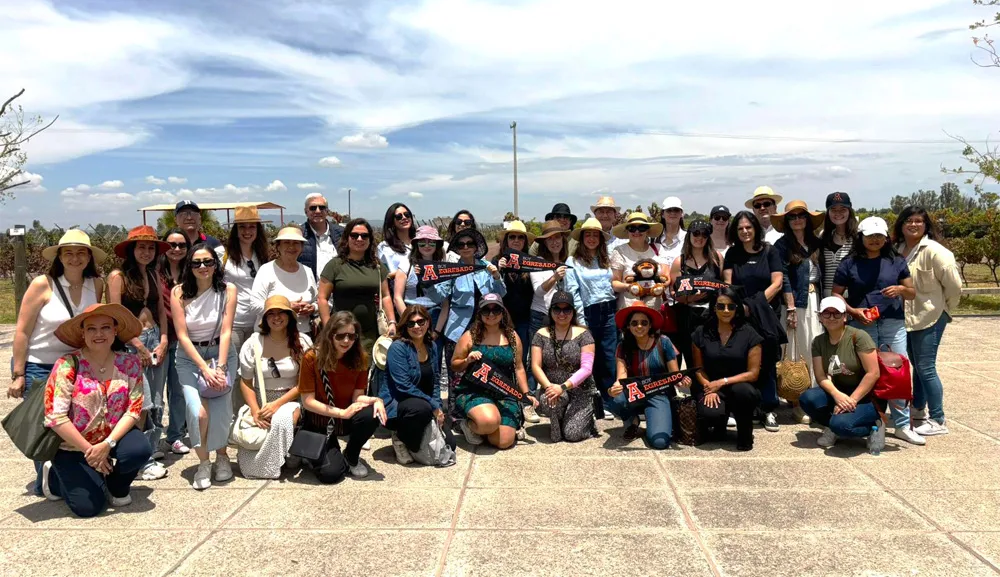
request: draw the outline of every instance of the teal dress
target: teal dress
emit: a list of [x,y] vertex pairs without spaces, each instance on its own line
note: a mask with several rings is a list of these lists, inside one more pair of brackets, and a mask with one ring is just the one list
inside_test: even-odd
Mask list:
[[[464,381],[459,381],[456,387],[456,405],[463,416],[468,415],[469,411],[475,407],[484,404],[493,404],[497,407],[501,417],[501,425],[516,429],[520,429],[523,423],[523,416],[519,402],[509,397],[487,391],[478,387],[466,385]],[[481,352],[483,358],[491,362],[509,375],[516,381],[515,368],[515,348],[513,344],[507,345],[474,345],[471,350]]]

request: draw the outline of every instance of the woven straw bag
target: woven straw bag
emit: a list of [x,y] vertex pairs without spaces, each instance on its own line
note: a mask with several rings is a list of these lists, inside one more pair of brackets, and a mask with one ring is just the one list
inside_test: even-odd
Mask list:
[[778,396],[792,402],[797,401],[801,394],[811,386],[808,364],[804,359],[798,358],[798,350],[796,344],[797,330],[788,330],[789,342],[785,349],[784,359],[777,363],[777,388]]

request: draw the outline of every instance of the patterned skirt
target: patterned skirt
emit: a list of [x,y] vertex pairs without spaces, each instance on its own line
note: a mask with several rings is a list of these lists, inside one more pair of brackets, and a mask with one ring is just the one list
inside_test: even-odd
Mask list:
[[[294,438],[294,427],[293,414],[300,405],[296,402],[290,402],[281,406],[272,417],[270,429],[262,446],[258,451],[241,448],[237,450],[237,461],[244,477],[252,479],[275,479],[279,478],[289,449]],[[288,390],[265,390],[268,403],[276,400],[285,394]]]

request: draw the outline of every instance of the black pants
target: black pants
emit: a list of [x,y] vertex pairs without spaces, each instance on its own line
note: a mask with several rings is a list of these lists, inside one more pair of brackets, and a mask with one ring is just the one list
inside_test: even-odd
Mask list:
[[[395,432],[400,441],[404,443],[408,450],[412,452],[419,451],[425,429],[434,417],[432,408],[429,402],[423,399],[415,397],[409,397],[397,403],[396,417],[388,420],[386,424],[386,428]],[[444,426],[443,431],[447,444],[453,449],[457,446],[450,426]]]
[[718,407],[713,408],[704,405],[704,392],[701,386],[695,383],[694,392],[697,399],[698,420],[708,427],[715,427],[716,431],[725,431],[727,424],[728,417],[731,412],[737,424],[737,441],[739,445],[753,445],[753,414],[759,403],[761,396],[759,391],[754,385],[747,383],[739,383],[723,387],[718,393],[720,401]]
[[332,484],[340,482],[347,474],[349,467],[358,463],[360,452],[363,446],[374,434],[378,426],[378,421],[375,417],[372,406],[368,406],[343,423],[345,432],[349,437],[346,449],[342,452],[336,435],[330,435],[327,440],[327,445],[324,456],[320,460],[312,461],[314,472],[321,483]]
[[702,326],[705,322],[704,309],[693,307],[689,305],[677,304],[672,307],[678,330],[676,334],[670,336],[671,340],[680,353],[687,369],[694,368],[694,361],[692,351],[692,341],[691,336],[697,327]]

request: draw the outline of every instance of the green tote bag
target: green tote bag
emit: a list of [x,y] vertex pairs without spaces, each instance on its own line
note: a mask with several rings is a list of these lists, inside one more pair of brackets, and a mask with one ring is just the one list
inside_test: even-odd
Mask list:
[[[52,429],[44,426],[45,407],[44,403],[45,391],[45,382],[34,386],[21,403],[14,408],[2,422],[2,426],[18,450],[30,459],[37,461],[47,461],[53,459],[63,439]],[[75,355],[71,357],[75,375],[78,367],[78,361]]]

